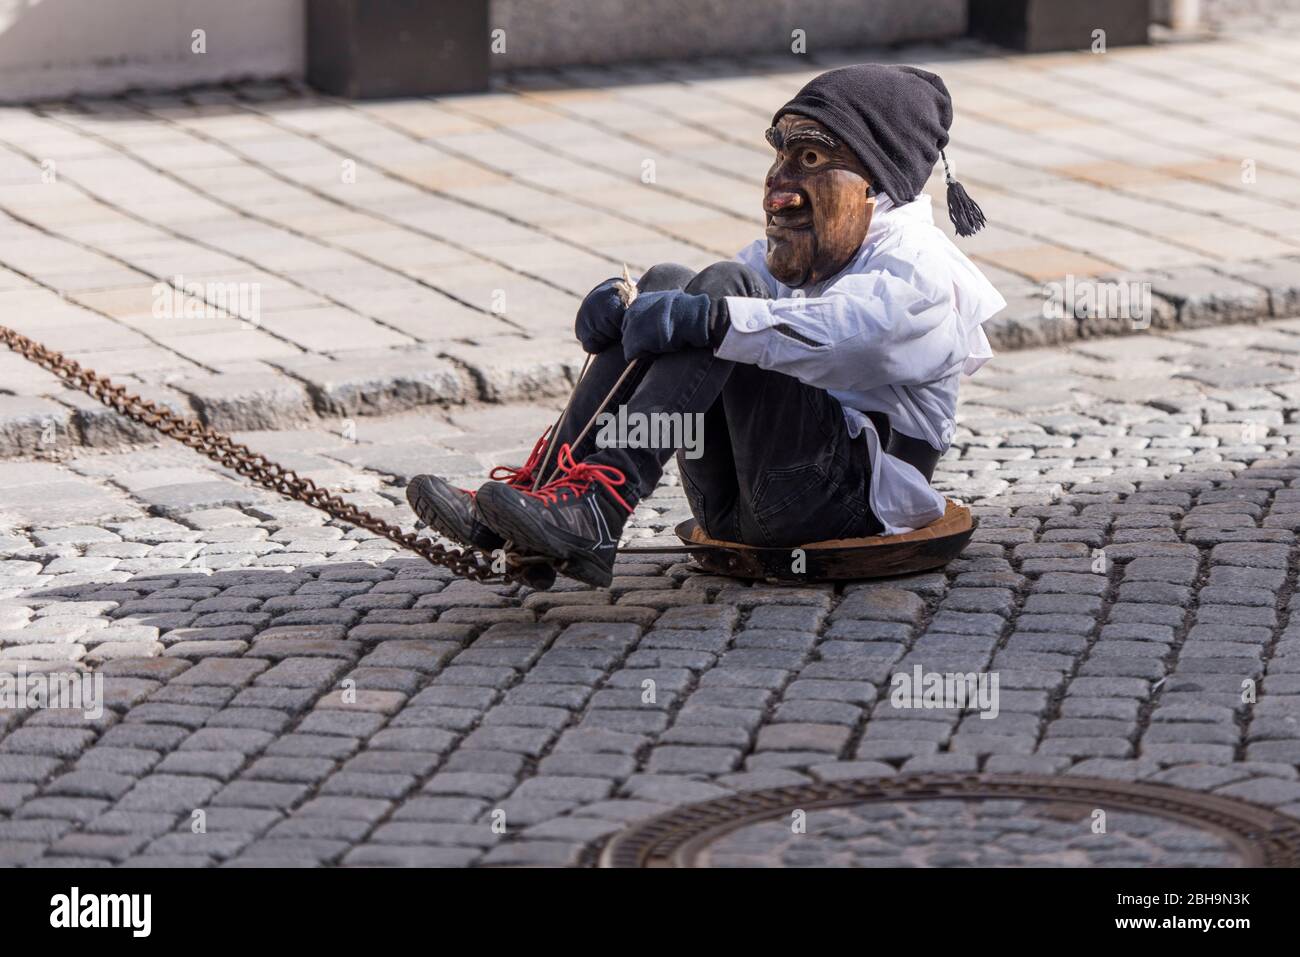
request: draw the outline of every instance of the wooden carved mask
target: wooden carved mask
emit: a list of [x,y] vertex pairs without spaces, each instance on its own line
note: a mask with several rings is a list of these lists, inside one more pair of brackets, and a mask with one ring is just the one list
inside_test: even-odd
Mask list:
[[766,134],[777,155],[766,177],[763,204],[766,221],[767,250],[766,263],[773,276],[786,286],[797,288],[823,281],[840,271],[858,251],[867,234],[875,202],[869,195],[870,182],[866,171],[851,150],[820,123],[804,116],[785,114]]

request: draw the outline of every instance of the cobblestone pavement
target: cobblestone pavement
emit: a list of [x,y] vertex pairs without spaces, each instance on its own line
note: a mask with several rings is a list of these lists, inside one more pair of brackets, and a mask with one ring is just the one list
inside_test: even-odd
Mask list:
[[[936,481],[975,505],[982,524],[964,555],[942,572],[838,587],[753,585],[697,573],[671,556],[621,561],[610,591],[563,582],[552,592],[461,582],[373,537],[246,486],[177,445],[0,464],[0,660],[8,670],[89,668],[104,678],[108,710],[95,721],[67,709],[0,710],[0,861],[9,864],[576,864],[624,824],[684,803],[768,785],[931,770],[1054,773],[1159,782],[1231,796],[1300,817],[1300,636],[1292,622],[1299,503],[1300,319],[1257,325],[1162,333],[1002,355],[967,384],[959,433]],[[381,513],[407,520],[401,485],[417,470],[480,478],[487,465],[521,459],[555,410],[542,405],[424,411],[321,428],[250,433],[241,438]],[[893,706],[890,676],[916,668],[937,672],[996,671],[1001,685],[998,715]],[[672,477],[638,512],[631,536],[655,540],[687,513]],[[1147,853],[1136,828],[1112,856]],[[1215,848],[1179,845],[1203,864]],[[1079,863],[1070,847],[1053,860]]]
[[[1300,38],[1268,32],[1094,53],[1013,57],[967,44],[864,53],[554,71],[511,76],[489,95],[352,104],[266,85],[0,109],[0,309],[7,324],[223,429],[283,428],[315,419],[394,412],[431,403],[497,402],[564,394],[574,373],[570,326],[580,295],[621,268],[676,260],[695,267],[729,256],[760,233],[759,187],[770,156],[762,135],[772,112],[810,75],[843,60],[884,56],[932,67],[943,75],[959,103],[951,159],[994,225],[963,245],[1005,293],[1010,306],[988,329],[999,346],[1036,345],[1133,330],[1129,319],[1103,317],[1085,304],[1071,320],[1043,321],[1045,281],[1106,277],[1151,284],[1149,319],[1158,326],[1189,328],[1300,313],[1300,187],[1291,173],[1300,139]],[[108,447],[131,437],[40,371],[0,354],[0,454],[79,445]],[[172,286],[202,297],[169,302]]]

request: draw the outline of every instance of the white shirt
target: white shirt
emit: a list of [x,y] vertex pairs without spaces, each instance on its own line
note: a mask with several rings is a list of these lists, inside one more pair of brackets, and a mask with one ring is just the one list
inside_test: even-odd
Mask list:
[[933,223],[930,197],[926,194],[909,203],[897,207],[880,195],[867,234],[859,251],[843,270],[825,281],[799,289],[784,286],[773,277],[765,265],[766,239],[757,239],[734,257],[761,275],[773,299],[727,297],[731,328],[716,353],[720,357],[784,373],[828,392],[842,404],[851,436],[865,435],[872,462],[870,504],[890,535],[926,526],[944,515],[944,499],[913,466],[883,452],[879,435],[865,412],[884,412],[894,429],[946,452],[954,432],[959,377],[972,374],[993,356],[981,324],[1006,306],[1005,300],[967,257]]

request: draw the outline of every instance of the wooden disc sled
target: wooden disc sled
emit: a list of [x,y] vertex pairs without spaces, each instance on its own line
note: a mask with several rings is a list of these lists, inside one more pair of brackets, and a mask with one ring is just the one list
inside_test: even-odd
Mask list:
[[972,537],[976,524],[968,508],[948,500],[944,516],[929,526],[899,535],[822,541],[800,546],[803,551],[803,567],[798,572],[793,548],[759,547],[711,539],[701,529],[694,518],[680,523],[674,531],[701,566],[710,572],[740,578],[798,582],[867,579],[893,576],[938,568],[957,557]]

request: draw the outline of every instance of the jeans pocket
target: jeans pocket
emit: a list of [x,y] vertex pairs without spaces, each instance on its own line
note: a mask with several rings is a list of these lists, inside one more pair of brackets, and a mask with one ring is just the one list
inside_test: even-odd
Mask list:
[[[801,544],[812,539],[807,537],[808,533],[822,526],[827,516],[815,514],[828,502],[836,498],[836,488],[826,470],[818,462],[767,471],[754,487],[751,514],[770,545]],[[792,537],[800,541],[784,541]]]

